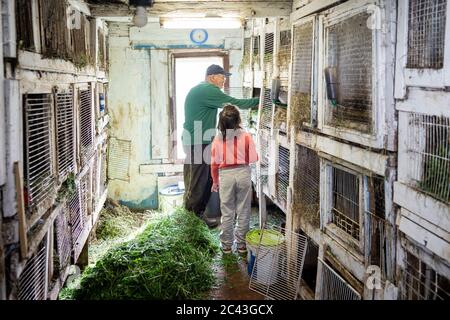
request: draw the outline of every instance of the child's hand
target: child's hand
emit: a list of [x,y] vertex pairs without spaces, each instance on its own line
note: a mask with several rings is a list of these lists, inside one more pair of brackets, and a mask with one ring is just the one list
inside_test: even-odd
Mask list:
[[219,190],[219,184],[215,184],[215,183],[212,185],[211,192],[218,192]]

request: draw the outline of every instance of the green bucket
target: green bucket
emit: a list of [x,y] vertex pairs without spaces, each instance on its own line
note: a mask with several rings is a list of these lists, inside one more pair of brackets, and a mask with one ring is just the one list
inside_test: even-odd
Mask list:
[[286,240],[283,234],[277,231],[273,230],[266,230],[256,229],[248,232],[246,238],[247,245],[254,248],[259,245],[266,247],[273,247],[277,246],[281,244]]
[[[246,239],[248,253],[248,274],[258,283],[266,285],[271,285],[275,283],[277,279],[277,275],[279,272],[279,265],[280,253],[279,248],[285,241],[285,236],[280,232],[273,230],[265,230],[258,229],[247,232]],[[258,265],[256,265],[257,253],[258,255]],[[259,246],[259,252],[257,249]]]

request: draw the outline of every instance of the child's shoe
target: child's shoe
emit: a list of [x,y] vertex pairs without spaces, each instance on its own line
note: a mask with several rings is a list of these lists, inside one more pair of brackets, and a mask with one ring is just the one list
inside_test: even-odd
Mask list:
[[247,253],[247,249],[245,244],[243,245],[238,246],[237,251],[238,249],[238,253],[242,254],[246,254]]

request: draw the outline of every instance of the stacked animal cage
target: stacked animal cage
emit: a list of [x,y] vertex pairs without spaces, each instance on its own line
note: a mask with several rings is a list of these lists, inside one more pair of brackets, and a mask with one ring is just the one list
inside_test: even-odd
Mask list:
[[[393,76],[395,61],[394,48],[392,39],[396,27],[390,21],[395,21],[396,7],[391,1],[379,0],[374,3],[370,1],[350,1],[336,7],[319,16],[319,50],[321,54],[317,54],[317,75],[318,129],[328,135],[369,147],[381,149],[396,150],[395,140],[391,138],[396,134],[393,90],[394,82]],[[393,44],[385,47],[383,43]]]
[[450,6],[447,0],[430,1],[426,0],[404,1],[399,4],[399,26],[398,30],[396,84],[395,95],[399,100],[396,105],[399,115],[398,181],[395,185],[394,200],[401,208],[399,212],[399,238],[402,244],[398,259],[402,271],[398,276],[402,279],[400,299],[448,299],[450,273],[448,267],[450,260],[448,235],[450,231],[448,216],[450,205],[450,113],[448,107],[449,95],[444,88],[450,84],[450,61],[447,53],[450,49],[450,23],[448,19],[450,12]]
[[[376,267],[380,274],[380,280],[384,286],[386,280],[392,281],[395,276],[395,228],[391,218],[394,212],[392,194],[393,187],[390,179],[360,168],[355,167],[349,164],[343,165],[322,159],[321,190],[321,229],[333,241],[343,241],[347,246],[347,251],[351,252],[362,261],[357,268]],[[365,295],[376,294],[380,293],[369,292],[369,288],[365,288]],[[357,279],[362,282],[364,278]]]

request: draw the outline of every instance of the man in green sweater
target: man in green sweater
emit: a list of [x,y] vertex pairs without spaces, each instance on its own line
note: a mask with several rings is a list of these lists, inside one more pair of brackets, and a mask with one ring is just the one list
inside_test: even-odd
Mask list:
[[230,73],[226,73],[222,67],[218,65],[212,65],[207,68],[205,81],[192,88],[186,97],[184,110],[185,112],[185,120],[183,133],[182,137],[186,158],[184,166],[184,180],[185,186],[184,201],[184,205],[187,210],[195,212],[200,218],[203,214],[211,194],[212,180],[210,169],[211,154],[210,145],[215,135],[218,109],[222,108],[223,104],[233,104],[243,109],[247,109],[259,106],[259,98],[245,99],[237,99],[227,95],[222,92],[226,77],[230,76]]

